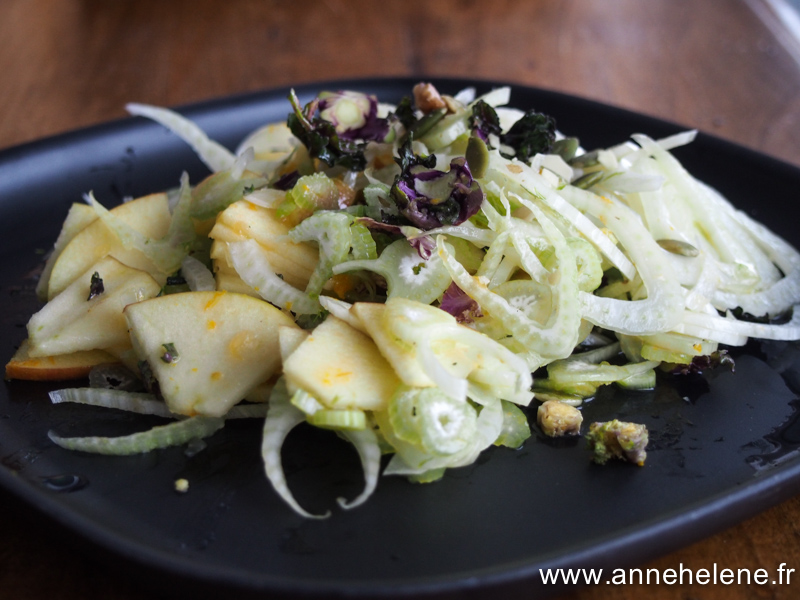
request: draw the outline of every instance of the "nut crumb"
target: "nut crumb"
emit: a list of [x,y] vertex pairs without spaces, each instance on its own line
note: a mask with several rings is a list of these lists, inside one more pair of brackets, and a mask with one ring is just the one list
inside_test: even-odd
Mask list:
[[577,409],[567,404],[554,400],[548,400],[539,406],[537,413],[537,421],[543,433],[551,437],[560,437],[566,435],[579,435],[583,418],[581,412]]

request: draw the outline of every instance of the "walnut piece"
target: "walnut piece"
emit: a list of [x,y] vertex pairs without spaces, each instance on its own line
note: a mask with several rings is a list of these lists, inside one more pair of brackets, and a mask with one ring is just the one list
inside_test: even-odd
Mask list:
[[415,106],[425,114],[447,107],[446,103],[433,84],[420,82],[414,86],[413,93]]

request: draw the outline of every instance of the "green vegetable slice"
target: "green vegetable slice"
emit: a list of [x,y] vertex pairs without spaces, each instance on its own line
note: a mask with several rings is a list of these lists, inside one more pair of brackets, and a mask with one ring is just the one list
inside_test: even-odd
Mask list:
[[330,516],[330,511],[320,515],[315,515],[308,512],[299,505],[293,496],[286,481],[281,459],[281,449],[288,434],[294,427],[305,421],[306,417],[305,413],[290,403],[284,379],[280,378],[270,397],[269,408],[264,424],[262,442],[262,456],[266,475],[278,495],[296,512],[304,517],[316,519],[323,519]]
[[398,297],[429,304],[441,296],[450,284],[451,278],[438,256],[434,256],[426,260],[404,238],[395,241],[385,248],[379,258],[372,260],[354,260],[341,263],[333,268],[333,273],[337,274],[357,270],[368,270],[383,276],[387,283],[389,298]]
[[313,299],[317,299],[324,285],[334,273],[334,267],[346,261],[353,243],[351,227],[352,217],[346,213],[329,211],[318,211],[289,231],[289,238],[297,243],[306,241],[318,243],[319,247],[319,261],[307,285],[306,294]]
[[259,244],[255,240],[249,239],[244,241],[228,243],[229,254],[234,268],[242,280],[255,290],[262,298],[282,309],[287,310],[299,315],[308,314],[313,315],[319,313],[321,309],[319,302],[286,282],[275,273]]
[[201,439],[212,435],[224,425],[224,418],[197,416],[164,425],[154,427],[150,430],[125,436],[115,437],[103,437],[99,436],[64,438],[52,431],[48,432],[48,436],[51,440],[62,448],[106,455],[129,455],[148,452],[157,449],[180,445],[195,439]]
[[49,398],[53,404],[66,403],[77,403],[110,408],[143,414],[153,415],[170,418],[178,418],[175,414],[171,413],[164,402],[155,398],[152,394],[131,392],[104,388],[84,388],[68,388],[56,390],[49,392]]
[[177,135],[191,146],[202,160],[212,171],[216,172],[228,169],[234,164],[235,156],[229,150],[212,140],[193,122],[174,111],[164,108],[149,105],[134,103],[126,104],[127,111],[132,115],[146,117],[159,123]]
[[361,430],[342,430],[341,435],[354,445],[359,455],[364,473],[365,481],[365,487],[359,496],[349,502],[344,498],[337,498],[338,504],[344,509],[348,510],[363,504],[374,492],[376,488],[380,471],[381,451],[377,435],[373,429],[369,427]]

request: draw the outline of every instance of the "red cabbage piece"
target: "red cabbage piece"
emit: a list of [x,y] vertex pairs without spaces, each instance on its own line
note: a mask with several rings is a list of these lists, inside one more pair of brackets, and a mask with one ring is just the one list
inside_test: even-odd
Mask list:
[[339,135],[334,124],[316,115],[320,101],[317,97],[304,107],[300,106],[298,99],[293,90],[288,97],[294,111],[287,116],[287,123],[293,135],[299,139],[306,147],[310,156],[318,158],[323,161],[329,166],[339,165],[353,171],[362,171],[366,166],[366,159],[364,153],[367,142],[348,139]]
[[409,136],[405,144],[401,147],[396,161],[401,168],[401,172],[396,178],[390,193],[401,215],[407,219],[411,224],[424,230],[434,229],[446,225],[459,225],[478,212],[484,197],[483,191],[473,177],[464,157],[452,159],[448,173],[431,168],[435,165],[435,156],[420,156],[413,153],[412,146],[413,136]]
[[382,142],[386,140],[390,128],[388,119],[378,117],[378,100],[376,96],[350,91],[338,91],[336,92],[323,92],[318,95],[319,103],[320,117],[333,124],[339,137],[350,140],[364,140]]
[[475,319],[483,316],[480,306],[474,299],[469,296],[453,282],[444,293],[439,308],[454,316],[458,322],[463,323],[473,322]]
[[371,230],[384,232],[393,235],[406,237],[409,243],[418,253],[421,258],[427,260],[431,257],[436,246],[436,242],[430,236],[424,235],[416,237],[408,237],[408,231],[402,227],[398,225],[388,223],[380,222],[368,217],[359,217],[355,221],[364,225]]

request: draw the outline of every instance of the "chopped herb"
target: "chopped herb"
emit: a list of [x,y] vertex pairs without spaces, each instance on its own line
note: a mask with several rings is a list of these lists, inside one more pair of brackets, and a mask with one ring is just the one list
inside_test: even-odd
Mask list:
[[94,272],[91,277],[90,286],[90,292],[87,301],[92,299],[104,293],[104,283],[98,272]]
[[393,118],[395,118],[404,126],[406,130],[410,131],[417,121],[417,119],[410,97],[405,96],[397,106],[393,114]]
[[472,114],[469,119],[469,124],[474,134],[490,147],[489,142],[489,136],[492,134],[497,136],[501,136],[501,128],[499,118],[494,108],[483,100],[479,100],[473,105]]
[[190,291],[190,289],[184,277],[180,274],[180,270],[176,275],[168,276],[164,285],[159,293],[160,296]]
[[175,347],[174,343],[166,343],[161,345],[165,348],[165,353],[160,356],[161,360],[166,363],[171,364],[178,362],[180,356]]
[[324,321],[329,313],[326,309],[316,314],[310,314],[298,315],[296,321],[297,325],[306,330],[311,330],[315,328]]

